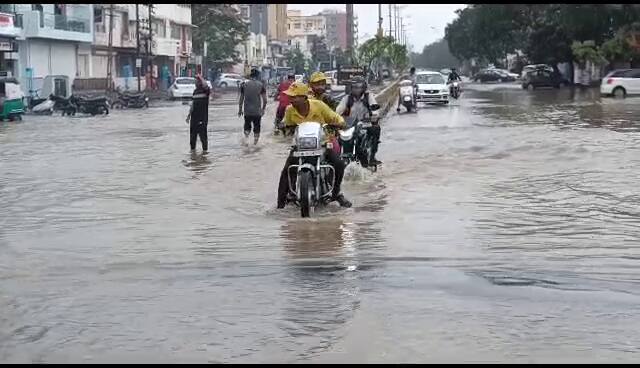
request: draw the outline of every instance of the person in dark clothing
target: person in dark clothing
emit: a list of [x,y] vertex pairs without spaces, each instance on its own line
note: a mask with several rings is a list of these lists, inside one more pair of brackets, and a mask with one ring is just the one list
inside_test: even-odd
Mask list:
[[200,75],[196,76],[196,87],[193,94],[193,100],[187,121],[190,125],[190,144],[191,150],[195,150],[198,136],[200,137],[203,151],[207,153],[208,149],[207,129],[208,121],[208,109],[210,93],[211,91]]
[[451,71],[448,76],[448,83],[450,83],[456,81],[461,81],[461,78],[457,72],[456,68],[451,68]]

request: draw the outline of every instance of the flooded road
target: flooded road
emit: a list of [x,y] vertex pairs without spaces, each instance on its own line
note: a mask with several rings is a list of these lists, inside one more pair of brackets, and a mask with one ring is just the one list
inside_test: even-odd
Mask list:
[[[596,90],[523,90],[514,85],[468,85],[460,101],[448,106],[424,107],[417,114],[393,113],[385,120],[379,157],[385,163],[375,175],[350,170],[342,189],[355,206],[344,210],[335,205],[316,211],[316,218],[301,220],[297,208],[275,210],[277,182],[289,142],[266,134],[257,148],[241,146],[241,124],[234,101],[216,103],[210,108],[209,155],[188,153],[187,105],[163,103],[146,111],[114,111],[107,117],[26,117],[22,123],[0,123],[0,362],[232,362],[268,363],[311,362],[634,362],[640,358],[640,270],[640,190],[640,99],[600,99]],[[274,109],[272,105],[262,129],[270,131]]]

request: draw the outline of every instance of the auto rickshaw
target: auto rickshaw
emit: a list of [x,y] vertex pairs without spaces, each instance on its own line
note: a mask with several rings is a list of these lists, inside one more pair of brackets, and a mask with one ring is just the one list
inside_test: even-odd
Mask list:
[[24,94],[21,89],[18,80],[12,77],[0,77],[0,121],[8,120],[11,121],[22,120],[22,116],[25,112],[24,99]]

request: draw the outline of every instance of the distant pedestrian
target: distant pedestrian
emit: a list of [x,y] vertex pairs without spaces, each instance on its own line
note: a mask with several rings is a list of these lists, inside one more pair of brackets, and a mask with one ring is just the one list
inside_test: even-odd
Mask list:
[[257,69],[252,69],[250,75],[250,80],[241,84],[240,89],[239,108],[238,117],[244,115],[244,134],[247,139],[251,132],[252,125],[253,125],[254,141],[254,145],[258,143],[261,126],[261,119],[264,114],[267,102],[267,95],[264,83],[260,81],[260,74]]

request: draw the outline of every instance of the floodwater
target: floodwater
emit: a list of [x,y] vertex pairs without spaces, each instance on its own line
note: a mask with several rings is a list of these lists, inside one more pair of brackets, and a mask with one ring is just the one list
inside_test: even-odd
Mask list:
[[393,113],[385,120],[379,157],[384,163],[376,174],[351,169],[342,189],[355,206],[345,210],[334,205],[316,211],[314,219],[300,219],[297,208],[276,209],[276,187],[289,142],[269,134],[274,110],[265,117],[262,142],[256,147],[241,145],[241,123],[234,100],[211,105],[209,130],[210,154],[188,152],[187,106],[164,102],[144,111],[114,111],[107,117],[26,117],[22,123],[0,123],[0,362],[224,362],[231,363],[350,362],[637,362],[640,357],[640,205],[640,98],[601,99],[596,90],[522,90],[516,85],[467,85],[461,99],[448,106],[425,106],[417,114]]

